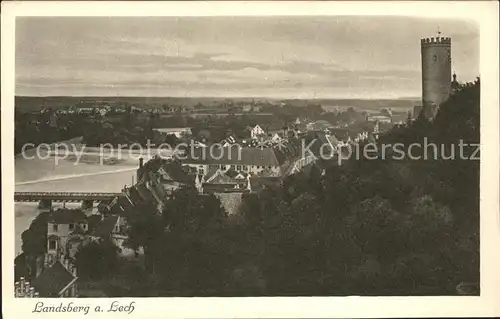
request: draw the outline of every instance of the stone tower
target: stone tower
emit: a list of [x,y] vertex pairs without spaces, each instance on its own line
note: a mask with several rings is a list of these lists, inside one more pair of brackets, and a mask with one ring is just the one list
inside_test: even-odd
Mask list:
[[423,112],[428,119],[433,119],[440,104],[447,100],[451,91],[451,37],[437,37],[425,38],[421,39],[422,82],[422,100]]

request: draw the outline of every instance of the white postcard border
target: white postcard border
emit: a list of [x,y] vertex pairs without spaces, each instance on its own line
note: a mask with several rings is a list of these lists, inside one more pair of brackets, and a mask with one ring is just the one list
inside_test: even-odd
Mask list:
[[[270,15],[395,15],[468,19],[476,21],[480,26],[481,123],[481,297],[362,297],[246,298],[121,298],[120,303],[135,301],[136,310],[130,315],[137,318],[246,318],[267,317],[293,318],[314,317],[394,317],[487,316],[500,315],[500,280],[498,263],[500,259],[499,170],[499,125],[498,6],[497,2],[336,2],[78,2],[41,2],[2,2],[2,106],[1,110],[2,126],[2,269],[2,311],[6,318],[20,318],[42,316],[53,318],[84,315],[63,313],[32,314],[37,299],[13,299],[14,221],[14,205],[13,201],[14,183],[13,139],[14,133],[13,123],[15,82],[14,51],[15,36],[14,23],[16,16],[151,16]],[[90,298],[86,299],[41,299],[52,304],[71,301],[76,305],[102,305],[108,308],[113,299]],[[118,318],[125,314],[95,313],[91,311],[90,315]]]

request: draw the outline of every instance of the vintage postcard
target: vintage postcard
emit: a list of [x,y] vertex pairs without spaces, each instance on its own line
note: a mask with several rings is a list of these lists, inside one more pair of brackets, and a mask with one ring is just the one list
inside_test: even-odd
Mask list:
[[500,315],[500,283],[498,272],[500,233],[499,194],[498,2],[44,2],[2,2],[2,278],[3,314],[7,318],[85,316],[151,318],[420,317]]

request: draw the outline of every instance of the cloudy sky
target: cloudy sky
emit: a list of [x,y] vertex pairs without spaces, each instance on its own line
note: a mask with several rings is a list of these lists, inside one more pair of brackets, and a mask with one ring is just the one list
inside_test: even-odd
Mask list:
[[25,17],[16,19],[16,95],[48,96],[53,95],[78,96],[194,96],[234,97],[249,96],[284,98],[380,98],[417,97],[421,94],[420,71],[420,37],[435,36],[438,26],[444,36],[452,36],[452,64],[460,80],[473,80],[479,73],[479,31],[474,25],[462,21],[396,17],[319,17],[115,17],[111,18],[103,17]]

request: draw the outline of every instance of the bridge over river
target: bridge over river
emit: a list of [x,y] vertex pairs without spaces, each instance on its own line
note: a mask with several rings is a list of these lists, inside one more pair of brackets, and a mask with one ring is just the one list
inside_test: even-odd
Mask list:
[[77,192],[14,192],[14,202],[34,202],[38,201],[47,200],[59,202],[69,202],[92,201],[100,201],[111,200],[116,197],[122,193],[99,193],[91,192],[93,193]]
[[44,209],[52,210],[52,202],[82,202],[82,208],[86,209],[93,207],[93,203],[96,201],[111,201],[122,193],[103,193],[105,192],[98,193],[94,192],[90,193],[82,192],[14,192],[14,202],[39,202],[39,209]]

